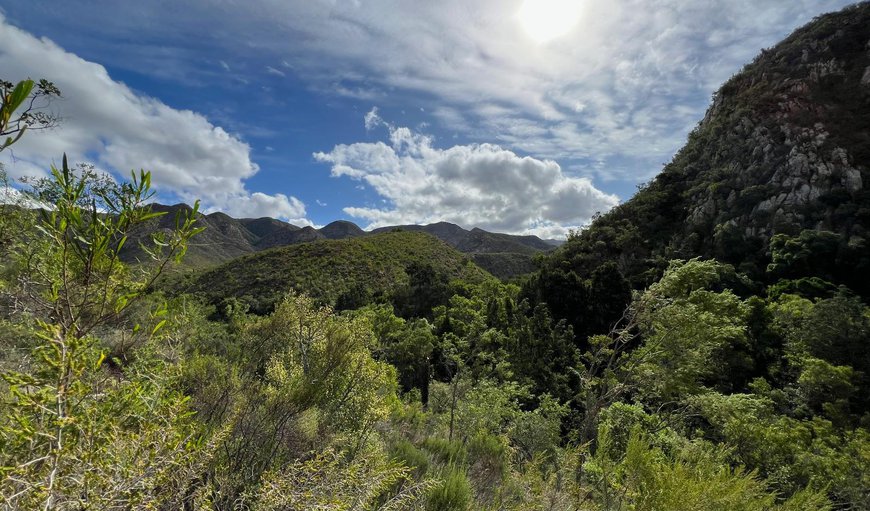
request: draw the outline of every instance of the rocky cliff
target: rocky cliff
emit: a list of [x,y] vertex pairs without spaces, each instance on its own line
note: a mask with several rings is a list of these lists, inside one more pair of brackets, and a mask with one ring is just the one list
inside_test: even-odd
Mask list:
[[866,254],[870,223],[870,61],[870,3],[866,2],[817,18],[771,49],[762,50],[759,56],[720,87],[704,117],[689,136],[686,144],[656,178],[643,187],[632,199],[595,220],[591,226],[564,246],[545,264],[544,272],[574,272],[582,278],[590,275],[606,261],[613,261],[635,288],[647,285],[657,277],[670,259],[700,256],[720,258],[756,275],[763,274],[769,259],[769,241],[774,234],[797,236],[803,230],[833,231],[852,256]]
[[792,233],[805,228],[830,230],[866,239],[867,211],[858,211],[867,204],[868,166],[870,162],[870,4],[865,3],[831,15],[820,17],[770,50],[766,50],[720,89],[694,137],[693,162],[680,169],[667,169],[680,172],[695,183],[686,192],[689,223],[694,230],[740,229],[745,237],[769,238],[775,232]]

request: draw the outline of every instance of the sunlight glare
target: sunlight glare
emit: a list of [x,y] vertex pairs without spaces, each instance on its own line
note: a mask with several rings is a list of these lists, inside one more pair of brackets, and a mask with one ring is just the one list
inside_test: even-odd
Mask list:
[[524,0],[517,14],[524,28],[531,37],[539,43],[544,43],[567,33],[576,25],[580,17],[580,0]]

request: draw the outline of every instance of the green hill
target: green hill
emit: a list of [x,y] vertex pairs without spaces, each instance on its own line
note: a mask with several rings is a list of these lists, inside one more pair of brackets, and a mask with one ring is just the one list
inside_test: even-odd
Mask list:
[[186,291],[196,293],[217,304],[230,297],[240,299],[256,311],[265,311],[291,289],[303,292],[321,302],[333,304],[344,294],[359,292],[375,295],[381,293],[387,294],[410,281],[406,269],[414,264],[431,266],[437,277],[445,279],[461,279],[473,282],[480,282],[493,277],[474,264],[469,258],[433,236],[424,233],[401,231],[340,240],[321,240],[271,249],[241,257],[200,274],[182,288]]

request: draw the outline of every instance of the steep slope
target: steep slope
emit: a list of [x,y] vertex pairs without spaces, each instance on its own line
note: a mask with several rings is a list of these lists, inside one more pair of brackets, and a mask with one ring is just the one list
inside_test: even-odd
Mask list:
[[[253,219],[248,218],[236,219],[220,212],[199,216],[199,224],[206,229],[193,239],[185,259],[185,264],[196,267],[212,266],[258,250],[325,238],[314,229],[310,227],[303,228],[268,217]],[[141,261],[146,256],[139,248],[139,241],[146,241],[150,233],[156,231],[169,231],[174,227],[176,214],[189,212],[191,208],[185,204],[168,205],[154,204],[151,207],[153,211],[166,213],[164,215],[148,222],[134,232],[125,247],[122,257],[128,262]]]
[[513,235],[489,232],[475,227],[470,231],[452,223],[444,222],[439,222],[434,224],[422,225],[403,225],[378,228],[370,232],[377,233],[399,230],[426,232],[446,242],[458,250],[467,253],[501,253],[505,252],[527,254],[531,255],[543,251],[552,250],[555,245],[532,235]]
[[528,253],[505,252],[499,253],[472,253],[470,256],[474,263],[500,279],[507,280],[532,273],[537,269],[534,257]]
[[266,311],[289,290],[299,290],[325,303],[334,303],[343,294],[361,286],[373,294],[390,292],[398,286],[408,283],[407,268],[414,263],[431,266],[435,273],[449,279],[460,278],[473,282],[479,282],[492,277],[470,261],[467,257],[429,234],[403,231],[385,233],[342,240],[322,240],[272,249],[239,258],[199,275],[185,290],[203,295],[215,304],[229,297],[241,299],[257,311]]
[[300,227],[269,217],[262,217],[256,219],[246,218],[238,219],[239,223],[249,231],[260,239],[272,235],[278,231],[287,231],[292,232],[300,230]]
[[463,252],[472,253],[502,253],[506,252],[521,253],[532,255],[539,252],[551,250],[553,247],[536,236],[521,236],[487,232],[478,228],[474,228],[455,244],[455,248]]
[[742,266],[743,270],[756,275],[763,273],[769,258],[767,247],[772,234],[796,235],[806,229],[838,232],[843,246],[866,253],[870,218],[870,196],[868,192],[870,156],[870,4],[863,3],[837,13],[821,16],[771,49],[765,50],[715,94],[712,105],[685,145],[657,177],[628,201],[598,219],[587,229],[558,250],[547,268],[563,268],[587,276],[606,260],[618,261],[619,270],[638,288],[650,283],[669,260],[676,257],[711,256]]
[[[363,230],[354,223],[343,220],[335,221],[319,229],[308,226],[300,227],[268,217],[235,219],[223,213],[200,215],[200,225],[207,228],[192,243],[185,261],[187,265],[197,267],[214,266],[240,256],[267,249],[326,239],[339,240],[398,230],[428,233],[444,241],[458,250],[472,255],[485,269],[502,278],[508,278],[534,270],[532,256],[540,252],[549,251],[555,248],[552,241],[545,241],[535,236],[518,236],[488,232],[476,228],[469,231],[451,223],[443,222],[424,226],[410,225],[376,229],[370,233]],[[134,233],[122,257],[128,262],[142,261],[146,255],[138,248],[138,242],[146,240],[149,233],[158,230],[170,230],[174,225],[175,214],[181,211],[189,211],[190,207],[184,204],[169,206],[154,204],[151,209],[168,213],[144,225]],[[486,253],[488,257],[477,257]]]
[[425,225],[404,225],[383,227],[371,230],[373,234],[398,230],[421,232],[425,232],[434,236],[444,241],[455,248],[465,237],[468,231],[457,225],[446,222],[437,222],[437,223]]
[[681,149],[659,175],[625,203],[596,219],[588,228],[555,251],[523,285],[523,295],[535,303],[546,303],[555,317],[568,320],[579,340],[606,330],[620,318],[631,297],[630,289],[642,289],[659,279],[672,259],[713,258],[732,264],[751,281],[727,284],[743,293],[800,293],[810,298],[829,296],[844,285],[865,299],[870,298],[870,249],[868,241],[870,218],[870,96],[870,3],[865,2],[836,13],[821,16],[754,60],[720,88],[706,114]]
[[264,217],[256,219],[239,219],[238,222],[252,234],[256,236],[256,240],[252,247],[252,250],[260,250],[293,243],[301,237],[305,237],[298,226],[268,217]]

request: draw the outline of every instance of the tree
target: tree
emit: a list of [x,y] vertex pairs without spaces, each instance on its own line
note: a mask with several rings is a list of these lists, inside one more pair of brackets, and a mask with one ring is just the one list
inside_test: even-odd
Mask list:
[[[42,79],[35,85],[33,81],[28,79],[15,84],[0,79],[0,152],[17,142],[28,129],[43,129],[55,126],[59,119],[50,113],[39,111],[50,98],[60,96],[60,91],[52,83]],[[7,258],[9,254],[18,244],[23,235],[32,225],[32,216],[25,209],[28,205],[26,199],[10,187],[8,177],[0,163],[0,227],[0,257]]]
[[133,173],[131,182],[116,184],[109,178],[86,168],[77,174],[71,170],[64,155],[61,169],[51,166],[52,177],[35,182],[31,193],[37,199],[54,207],[41,210],[37,228],[39,233],[20,257],[22,265],[18,292],[23,295],[31,312],[48,319],[59,328],[59,335],[65,337],[84,338],[96,328],[117,319],[150,288],[172,261],[179,262],[186,253],[189,240],[205,228],[195,226],[199,205],[198,200],[191,211],[177,214],[174,231],[152,233],[149,245],[142,244],[142,248],[151,258],[151,264],[129,268],[118,257],[134,227],[165,213],[151,211],[147,204],[153,196],[150,172]]
[[164,325],[166,309],[162,307],[150,313],[150,324],[143,329],[139,325],[122,335],[139,336],[142,346],[133,362],[108,372],[106,354],[93,332],[116,328],[123,313],[140,300],[171,260],[180,260],[191,237],[203,230],[195,226],[198,204],[188,216],[177,218],[175,231],[153,235],[148,249],[154,264],[131,270],[117,258],[130,229],[155,216],[145,204],[152,197],[150,173],[142,171],[132,182],[116,184],[89,171],[77,175],[71,171],[64,155],[62,169],[51,167],[52,178],[37,182],[33,194],[53,198],[53,208],[41,211],[37,233],[32,233],[26,250],[16,254],[20,273],[12,292],[21,298],[7,314],[26,313],[38,325],[31,334],[39,340],[32,353],[31,367],[1,375],[8,387],[0,396],[3,402],[0,412],[0,497],[7,508],[110,508],[125,504],[132,507],[177,507],[175,486],[194,451],[186,399],[170,385],[172,368],[156,351],[156,338]]
[[[59,118],[53,114],[41,110],[52,97],[60,97],[60,90],[51,82],[41,78],[36,84],[31,78],[14,84],[4,80],[0,80],[0,94],[2,101],[0,105],[0,151],[4,150],[19,140],[27,130],[52,128],[57,125]],[[1,137],[6,137],[4,142]]]

